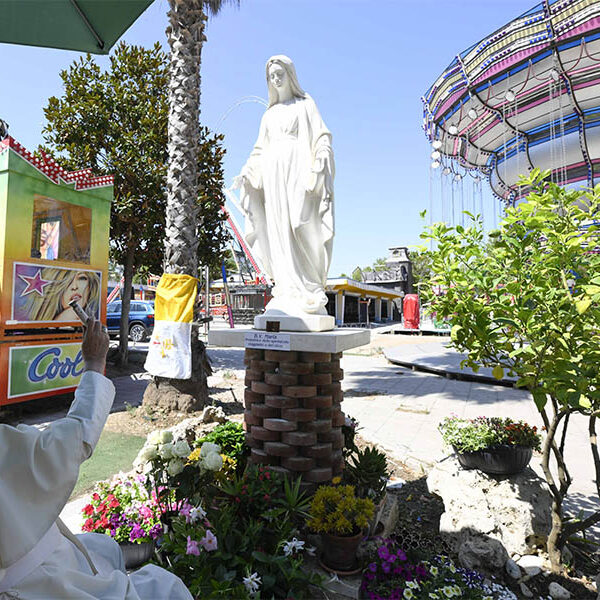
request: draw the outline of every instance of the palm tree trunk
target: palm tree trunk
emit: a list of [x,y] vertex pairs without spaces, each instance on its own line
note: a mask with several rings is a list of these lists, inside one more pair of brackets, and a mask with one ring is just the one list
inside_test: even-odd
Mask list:
[[[170,9],[167,36],[171,51],[169,94],[167,198],[165,246],[165,273],[185,274],[198,277],[197,247],[198,207],[198,169],[200,94],[200,67],[206,15],[203,9],[204,0],[169,0]],[[199,326],[192,327],[192,379],[180,380],[157,378],[149,385],[144,397],[144,405],[170,410],[189,412],[201,409],[208,399],[207,377],[211,371],[204,344],[199,338]]]

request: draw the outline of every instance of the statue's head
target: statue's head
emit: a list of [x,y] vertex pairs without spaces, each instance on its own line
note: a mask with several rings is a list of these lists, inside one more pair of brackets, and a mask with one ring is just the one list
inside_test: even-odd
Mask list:
[[268,60],[266,66],[266,76],[268,88],[269,103],[269,107],[279,102],[279,90],[284,86],[289,88],[293,96],[304,99],[306,95],[299,84],[294,65],[291,59],[284,55],[275,55]]

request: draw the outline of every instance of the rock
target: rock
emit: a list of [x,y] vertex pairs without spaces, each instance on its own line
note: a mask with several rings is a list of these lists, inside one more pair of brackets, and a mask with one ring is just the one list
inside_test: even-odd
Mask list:
[[144,393],[143,402],[143,406],[148,410],[156,410],[168,412],[179,412],[188,413],[201,409],[204,402],[200,399],[206,395],[205,384],[191,380],[168,380],[159,378],[155,378],[148,385]]
[[520,587],[521,593],[525,598],[532,598],[533,594],[526,584],[522,582],[519,587]]
[[505,569],[507,573],[511,578],[515,579],[519,579],[521,576],[521,571],[519,567],[515,561],[511,559],[508,559],[505,564]]
[[566,589],[559,584],[555,582],[551,582],[548,589],[549,593],[553,600],[569,600],[571,597],[571,593]]
[[214,406],[208,406],[203,410],[202,417],[202,421],[205,423],[217,422],[220,423],[226,423],[227,419],[222,407]]
[[517,562],[518,566],[522,568],[529,577],[533,577],[541,573],[544,565],[544,559],[536,555],[523,555]]
[[386,494],[386,500],[378,522],[383,523],[383,530],[380,535],[384,538],[390,537],[393,533],[399,518],[399,502],[397,494],[391,493]]
[[202,435],[203,422],[202,417],[192,417],[182,421],[171,428],[172,433],[175,440],[185,439],[190,444]]
[[456,458],[452,456],[434,465],[427,479],[429,491],[442,497],[445,509],[440,521],[440,533],[458,551],[465,541],[475,538],[493,539],[498,541],[510,555],[523,555],[531,553],[546,539],[551,527],[551,497],[546,483],[529,467],[521,473],[511,476],[495,477],[476,470],[466,470],[461,468]]
[[491,538],[475,537],[464,541],[460,546],[458,552],[459,560],[462,566],[470,570],[497,571],[503,568],[508,558],[506,551],[502,544],[497,540]]

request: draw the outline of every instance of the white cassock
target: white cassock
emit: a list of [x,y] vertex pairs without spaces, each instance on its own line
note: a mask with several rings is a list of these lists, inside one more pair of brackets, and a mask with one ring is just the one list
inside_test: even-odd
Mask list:
[[22,424],[16,428],[0,424],[0,600],[14,600],[192,600],[192,596],[179,578],[155,565],[148,565],[128,576],[125,570],[122,554],[117,543],[107,535],[90,533],[74,536],[57,520],[76,483],[81,463],[89,457],[98,441],[113,402],[115,392],[113,384],[101,374],[87,370],[83,375],[67,417],[54,422],[43,431]]

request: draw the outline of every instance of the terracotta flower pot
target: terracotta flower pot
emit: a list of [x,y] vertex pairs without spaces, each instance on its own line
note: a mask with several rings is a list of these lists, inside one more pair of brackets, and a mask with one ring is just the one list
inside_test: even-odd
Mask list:
[[348,572],[356,570],[356,555],[358,547],[363,537],[363,533],[361,532],[352,536],[338,536],[325,533],[322,534],[322,561],[324,566],[337,572]]
[[523,471],[527,466],[531,459],[533,450],[529,447],[519,446],[504,445],[474,452],[456,452],[458,460],[461,466],[466,469],[478,469],[488,474],[497,475],[512,475]]

